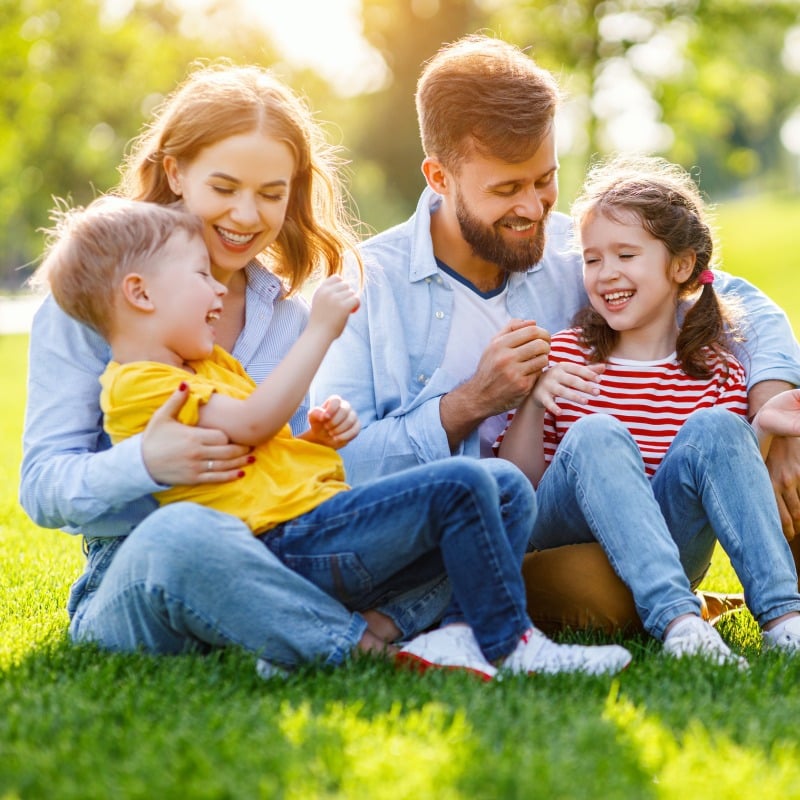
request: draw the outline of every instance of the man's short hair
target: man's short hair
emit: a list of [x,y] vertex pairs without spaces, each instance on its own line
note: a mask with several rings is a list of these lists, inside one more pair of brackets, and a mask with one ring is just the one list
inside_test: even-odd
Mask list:
[[511,163],[523,162],[534,153],[551,128],[560,95],[556,80],[551,73],[537,66],[533,60],[517,47],[501,40],[483,35],[470,35],[443,47],[426,64],[417,83],[416,104],[422,144],[426,156],[435,158],[448,168],[455,168],[474,151]]

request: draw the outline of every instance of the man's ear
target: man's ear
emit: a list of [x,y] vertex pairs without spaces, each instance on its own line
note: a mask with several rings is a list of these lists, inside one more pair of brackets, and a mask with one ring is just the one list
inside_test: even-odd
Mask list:
[[682,283],[689,279],[695,267],[696,261],[696,253],[692,250],[688,250],[673,259],[672,268],[672,277],[678,283]]
[[149,312],[154,310],[155,306],[149,296],[146,281],[144,277],[138,273],[127,273],[122,280],[121,288],[123,297],[129,305],[141,311]]
[[432,157],[426,157],[422,164],[422,171],[429,187],[438,194],[443,195],[448,194],[451,181],[450,175],[440,161]]

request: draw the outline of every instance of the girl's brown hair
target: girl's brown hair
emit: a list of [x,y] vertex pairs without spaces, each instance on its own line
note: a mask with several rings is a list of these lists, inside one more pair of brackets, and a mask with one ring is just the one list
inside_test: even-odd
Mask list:
[[[630,223],[633,216],[648,233],[663,243],[674,259],[691,252],[696,256],[692,274],[678,287],[678,305],[699,293],[696,301],[686,310],[677,340],[677,357],[682,369],[691,377],[706,378],[712,374],[708,356],[709,350],[726,362],[732,343],[742,340],[737,325],[737,309],[732,303],[723,301],[714,290],[711,283],[701,284],[699,278],[702,272],[713,268],[713,235],[701,195],[691,176],[679,166],[656,157],[617,157],[591,167],[581,193],[573,205],[572,212],[577,228],[589,216],[600,214],[616,222]],[[574,324],[582,329],[582,342],[593,351],[593,361],[606,361],[620,336],[590,305],[575,316]]]
[[352,252],[360,267],[356,246],[355,224],[346,210],[338,175],[342,163],[335,149],[328,145],[305,103],[267,70],[256,66],[234,66],[225,61],[196,68],[159,107],[151,124],[134,141],[123,166],[119,192],[129,198],[167,204],[179,199],[170,188],[163,165],[164,157],[170,155],[179,163],[191,162],[204,149],[229,137],[257,131],[286,143],[293,152],[296,163],[285,220],[277,239],[264,253],[265,265],[285,281],[288,294],[298,291],[309,278],[341,273],[345,253]]

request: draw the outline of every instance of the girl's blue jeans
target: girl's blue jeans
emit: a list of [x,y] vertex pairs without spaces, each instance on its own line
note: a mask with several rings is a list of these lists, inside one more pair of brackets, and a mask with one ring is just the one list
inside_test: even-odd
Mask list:
[[526,611],[521,565],[535,516],[535,498],[527,478],[511,464],[497,459],[483,461],[461,457],[453,457],[396,473],[339,493],[310,512],[278,526],[259,537],[282,562],[349,608],[364,610],[377,607],[389,614],[406,636],[419,631],[414,609],[392,608],[392,599],[408,589],[446,574],[452,589],[452,599],[444,615],[444,622],[466,621],[472,628],[485,656],[492,661],[511,652],[524,631],[532,625]]
[[535,514],[533,491],[523,474],[507,462],[452,458],[385,478],[332,499],[309,514],[271,535],[291,570],[237,518],[191,503],[178,503],[155,510],[126,537],[89,540],[87,568],[72,592],[70,634],[75,641],[92,641],[108,649],[171,653],[237,645],[273,662],[289,666],[313,660],[338,665],[350,654],[366,631],[366,621],[356,610],[374,605],[392,617],[405,636],[415,634],[438,620],[451,600],[450,584],[442,576],[448,571],[457,597],[448,610],[449,618],[476,622],[479,641],[499,656],[508,651],[530,623],[526,615],[520,566]]
[[800,611],[800,598],[793,558],[783,534],[771,483],[752,429],[745,420],[724,408],[695,410],[678,433],[654,476],[648,480],[637,444],[622,423],[607,414],[587,415],[572,426],[559,446],[537,489],[538,512],[530,545],[533,550],[596,540],[600,543],[620,578],[629,586],[645,629],[661,640],[668,625],[679,614],[699,612],[699,603],[692,590],[706,574],[717,539],[727,554],[742,585],[748,607],[761,626],[790,611]]

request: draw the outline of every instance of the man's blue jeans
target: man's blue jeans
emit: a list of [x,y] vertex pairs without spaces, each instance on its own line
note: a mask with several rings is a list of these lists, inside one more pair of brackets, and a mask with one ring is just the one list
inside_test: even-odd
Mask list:
[[742,584],[748,606],[761,626],[789,611],[800,611],[796,572],[789,547],[783,535],[771,483],[751,427],[742,418],[723,408],[696,410],[680,430],[652,479],[647,478],[638,446],[622,423],[607,414],[593,414],[576,422],[561,442],[537,489],[538,511],[530,546],[540,550],[580,542],[599,541],[620,578],[629,586],[644,626],[654,637],[662,639],[668,623],[682,613],[699,613],[699,602],[691,590],[700,582],[708,569],[716,540],[720,542]]
[[[535,518],[535,498],[528,480],[511,464],[495,458],[485,462],[463,457],[453,457],[389,475],[340,493],[306,514],[281,524],[260,537],[282,562],[349,608],[364,610],[380,606],[385,609],[394,596],[446,572],[454,597],[444,616],[444,622],[467,621],[487,658],[494,659],[509,654],[531,623],[526,611],[521,564]],[[401,615],[394,620],[407,636],[420,630],[415,618]]]

